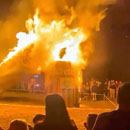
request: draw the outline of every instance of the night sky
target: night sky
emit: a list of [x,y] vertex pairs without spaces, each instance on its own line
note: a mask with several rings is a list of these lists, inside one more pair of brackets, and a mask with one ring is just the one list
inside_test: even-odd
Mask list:
[[[106,78],[110,79],[125,80],[130,80],[130,1],[128,0],[120,0],[119,2],[114,5],[108,6],[108,8],[106,16],[104,20],[102,21],[101,26],[100,32],[99,32],[95,35],[96,39],[95,42],[96,49],[94,53],[91,57],[93,59],[90,59],[91,62],[85,71],[85,77],[94,77],[98,79]],[[105,59],[102,63],[101,60],[104,54],[104,57]]]

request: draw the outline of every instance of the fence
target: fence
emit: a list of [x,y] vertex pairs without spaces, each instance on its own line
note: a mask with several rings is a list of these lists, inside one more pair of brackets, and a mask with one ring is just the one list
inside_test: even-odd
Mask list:
[[[36,90],[36,89],[29,91],[31,90],[23,89],[10,89],[7,91],[14,92],[21,92],[34,93],[44,93],[45,95],[45,90]],[[109,97],[104,94],[96,94],[97,101],[100,100],[106,100],[111,103],[114,107],[117,107],[117,104],[112,101]],[[80,93],[79,96],[80,94],[79,99],[80,104],[82,100],[92,100],[92,94],[88,93]]]
[[45,93],[45,90],[37,89],[30,89],[32,90],[24,89],[19,89],[15,88],[17,89],[9,89],[6,91],[15,92],[21,92],[34,93]]
[[[106,100],[111,103],[114,107],[117,107],[117,104],[113,101],[107,96],[104,94],[96,94],[96,101],[101,100]],[[92,94],[88,93],[80,93],[80,102],[83,100],[92,100]]]

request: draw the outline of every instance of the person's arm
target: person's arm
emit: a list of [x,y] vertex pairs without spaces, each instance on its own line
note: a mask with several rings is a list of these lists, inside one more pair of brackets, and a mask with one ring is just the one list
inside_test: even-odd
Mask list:
[[107,117],[106,119],[105,115],[102,115],[102,114],[98,116],[92,129],[93,130],[106,130],[106,126],[108,122],[107,121]]
[[74,130],[78,130],[74,120],[71,120],[71,124],[72,124]]

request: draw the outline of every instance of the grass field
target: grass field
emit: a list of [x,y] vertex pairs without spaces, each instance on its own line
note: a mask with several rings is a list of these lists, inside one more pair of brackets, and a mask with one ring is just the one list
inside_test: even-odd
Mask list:
[[[41,113],[45,114],[44,107],[43,105],[44,99],[42,94],[33,94],[22,93],[8,92],[0,95],[0,126],[4,128],[5,129],[7,129],[11,120],[18,119],[24,119],[31,124],[32,124],[32,119],[35,114]],[[110,110],[115,109],[113,105],[106,101],[94,101],[96,102],[88,101],[83,101],[80,108],[68,108],[68,111],[70,115],[71,119],[75,120],[77,127],[78,125],[79,130],[84,130],[83,122],[87,120],[86,119],[88,113],[99,113],[107,111],[112,111]]]

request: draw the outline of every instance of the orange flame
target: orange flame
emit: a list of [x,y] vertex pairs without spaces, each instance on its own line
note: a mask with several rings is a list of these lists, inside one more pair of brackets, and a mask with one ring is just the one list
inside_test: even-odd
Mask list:
[[11,59],[21,51],[23,50],[38,39],[38,37],[35,32],[36,31],[35,27],[33,30],[33,23],[35,26],[36,27],[38,23],[37,18],[38,18],[37,16],[38,12],[37,10],[35,17],[34,15],[34,19],[29,19],[26,24],[28,31],[28,33],[22,32],[20,32],[16,34],[16,38],[18,39],[18,43],[17,44],[13,49],[13,51],[10,51],[7,56],[0,64],[0,66],[5,63]]
[[[69,61],[73,63],[79,63],[83,62],[82,56],[79,48],[80,43],[85,39],[85,36],[83,32],[77,28],[78,29],[75,29],[70,32],[65,34],[65,35],[67,38],[61,42],[56,44],[53,51],[53,55],[55,60],[58,61]],[[61,58],[60,59],[59,53],[61,49],[62,49],[65,48],[66,50],[64,56]]]
[[53,61],[68,61],[73,63],[78,64],[84,63],[81,52],[79,47],[81,42],[83,42],[87,38],[83,31],[80,28],[70,29],[65,25],[64,21],[52,21],[52,23],[51,24],[47,24],[38,17],[38,11],[37,9],[36,13],[32,19],[27,20],[26,25],[26,27],[28,31],[28,33],[23,32],[19,32],[16,36],[18,40],[17,47],[16,45],[13,49],[13,51],[9,52],[9,54],[7,56],[0,64],[1,66],[4,62],[5,63],[11,59],[15,56],[19,54],[18,53],[25,49],[30,45],[33,44],[37,44],[37,42],[44,39],[48,39],[49,43],[45,44],[45,48],[49,50],[51,57],[50,59]]

